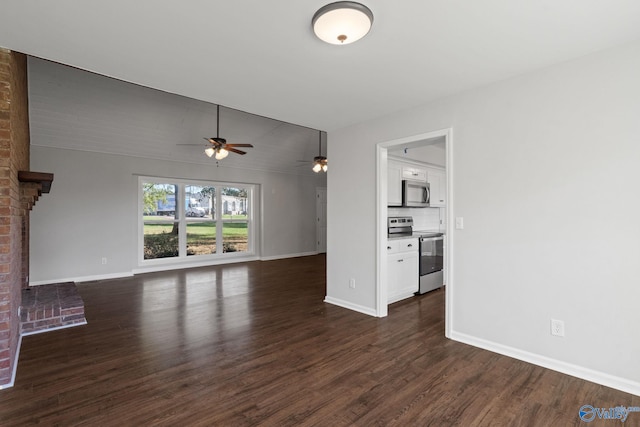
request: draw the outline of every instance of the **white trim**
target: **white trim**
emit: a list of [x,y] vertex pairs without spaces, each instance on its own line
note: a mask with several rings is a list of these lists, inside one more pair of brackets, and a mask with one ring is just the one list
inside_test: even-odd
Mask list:
[[389,298],[388,297],[388,301],[387,305],[389,305],[409,298],[415,296],[415,292],[413,290],[412,292],[406,293],[406,292],[402,294],[396,295]]
[[387,234],[387,226],[386,222],[387,216],[388,193],[387,189],[388,173],[388,152],[386,144],[377,144],[376,151],[377,182],[376,185],[376,222],[377,226],[376,239],[376,294],[375,292],[376,303],[375,316],[380,317],[386,317],[388,313],[388,293],[386,252],[383,248],[386,248]]
[[362,313],[370,316],[377,317],[377,313],[374,309],[349,302],[344,300],[326,296],[324,302],[354,311]]
[[187,262],[171,264],[161,264],[139,267],[132,270],[134,275],[136,274],[156,272],[174,270],[190,268],[203,267],[217,265],[237,263],[254,261],[258,260],[258,257],[254,255],[248,256],[226,257],[223,259],[211,259],[199,262]]
[[452,127],[439,130],[379,143],[376,146],[376,165],[377,169],[376,196],[376,261],[377,265],[376,286],[376,315],[383,318],[388,314],[386,254],[387,232],[387,172],[388,148],[423,140],[429,140],[444,137],[446,153],[447,199],[446,207],[447,217],[446,221],[447,241],[447,252],[445,258],[445,282],[448,286],[445,286],[445,336],[449,337],[453,318],[453,276],[452,272],[453,260],[453,248],[454,244],[452,225],[453,211],[453,159],[452,155],[453,133]]
[[16,376],[19,355],[21,347],[22,335],[18,336],[18,341],[16,350],[13,363],[13,367],[11,376],[8,383],[2,384],[0,386],[0,390],[2,390],[13,387]]
[[403,163],[420,167],[426,167],[430,168],[437,169],[444,171],[446,166],[443,166],[438,164],[427,162],[420,161],[399,156],[395,155],[387,155],[388,159],[397,161]]
[[640,383],[576,365],[547,357],[490,341],[454,331],[451,331],[450,338],[455,341],[457,341],[520,360],[565,374],[635,395],[640,397]]
[[454,296],[455,289],[452,285],[454,281],[454,275],[453,271],[454,261],[454,251],[453,253],[455,231],[454,226],[455,223],[454,218],[455,206],[453,194],[454,194],[454,163],[453,148],[454,144],[453,137],[453,128],[447,128],[445,138],[445,161],[446,165],[445,170],[446,179],[445,228],[447,234],[445,238],[446,244],[444,280],[445,284],[445,337],[450,337],[453,330]]
[[134,269],[130,272],[126,272],[98,275],[74,277],[58,279],[42,280],[29,283],[29,286],[40,286],[56,283],[76,282],[74,283],[101,281],[113,279],[132,277],[137,274],[193,268],[253,261],[266,261],[317,255],[318,252],[313,251],[311,252],[294,253],[264,257],[259,257],[255,255],[233,257],[227,257],[223,259],[208,260],[199,262],[190,262],[167,265],[156,265],[143,267]]
[[[328,196],[327,187],[320,187],[316,186],[316,233],[315,237],[316,245],[315,244],[317,253],[326,253],[327,245],[327,216],[328,200]],[[320,229],[321,231],[321,226],[319,223],[318,213],[319,197],[319,193],[324,191],[325,195],[324,204],[325,204],[323,213],[325,221],[324,228],[324,235],[321,236]],[[319,243],[320,239],[324,240],[324,247],[322,248],[319,247]],[[322,251],[319,249],[325,249]]]
[[97,281],[115,279],[130,277],[134,276],[132,272],[122,272],[118,273],[114,273],[98,275],[84,276],[78,276],[74,277],[45,280],[34,281],[29,283],[29,286],[37,286],[48,285],[56,283],[76,282],[74,283]]
[[291,254],[277,255],[273,256],[259,257],[260,262],[261,261],[267,261],[283,259],[288,258],[292,258],[310,256],[317,255],[320,253],[316,251],[310,251],[312,252],[295,253]]
[[79,322],[55,327],[37,330],[29,332],[23,333],[22,332],[21,336],[27,336],[34,335],[47,332],[71,328],[71,327],[87,325],[88,324],[86,320],[86,318],[83,322]]
[[[160,269],[147,270],[156,265],[169,265],[184,263],[182,267],[172,267],[164,270],[169,270],[177,268],[187,268],[192,265],[186,252],[187,245],[186,236],[186,228],[190,220],[186,215],[183,200],[185,200],[185,187],[190,185],[201,186],[210,186],[218,189],[226,187],[237,188],[245,188],[248,192],[249,211],[247,219],[239,222],[246,222],[248,229],[247,251],[242,253],[241,257],[255,256],[256,240],[255,234],[261,230],[256,225],[256,197],[255,193],[259,188],[259,184],[175,178],[134,174],[137,178],[137,250],[137,269],[133,271],[164,271]],[[150,259],[144,259],[144,226],[145,222],[143,214],[143,186],[145,182],[150,183],[174,185],[178,187],[175,197],[176,218],[172,221],[167,221],[167,224],[177,223],[179,228],[179,237],[178,256],[174,257]],[[209,220],[216,223],[216,242],[223,242],[222,236],[224,224],[234,222],[234,220],[223,218],[222,209],[223,205],[221,191],[216,191],[215,200],[215,206],[218,211],[217,218]],[[217,259],[227,259],[234,256],[229,253],[223,253],[221,245],[215,254],[201,255],[211,261],[204,265],[215,265],[220,263]]]

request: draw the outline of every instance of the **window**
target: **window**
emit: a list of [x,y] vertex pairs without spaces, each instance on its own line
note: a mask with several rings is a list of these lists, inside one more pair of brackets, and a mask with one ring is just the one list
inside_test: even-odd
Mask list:
[[253,253],[252,244],[252,201],[254,186],[244,184],[189,182],[181,180],[170,180],[155,178],[141,177],[139,181],[140,189],[141,223],[140,256],[141,261],[164,259],[180,260],[201,257],[217,257],[230,256],[234,253]]

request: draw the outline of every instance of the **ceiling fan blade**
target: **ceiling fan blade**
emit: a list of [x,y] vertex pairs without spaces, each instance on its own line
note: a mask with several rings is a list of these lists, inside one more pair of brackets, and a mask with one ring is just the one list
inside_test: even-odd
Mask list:
[[219,146],[224,145],[226,144],[226,140],[222,138],[218,138],[217,137],[213,138],[204,138],[206,141],[215,146]]
[[228,145],[223,148],[226,149],[228,151],[236,153],[242,155],[246,154],[246,152],[233,148]]
[[225,145],[228,147],[249,147],[253,148],[253,145],[251,144],[241,144],[233,143],[229,143]]

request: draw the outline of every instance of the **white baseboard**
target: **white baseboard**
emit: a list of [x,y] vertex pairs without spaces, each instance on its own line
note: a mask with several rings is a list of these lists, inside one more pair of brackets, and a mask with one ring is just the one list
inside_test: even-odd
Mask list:
[[324,302],[344,308],[359,312],[374,317],[378,317],[377,313],[374,309],[356,304],[346,301],[332,297],[326,296]]
[[299,253],[289,254],[270,256],[262,257],[258,258],[262,261],[266,261],[282,259],[300,257],[316,255],[319,253],[317,252],[302,252],[304,253]]
[[38,286],[52,284],[57,283],[76,282],[74,283],[105,280],[122,278],[134,276],[132,272],[121,272],[119,273],[113,273],[100,275],[84,276],[74,277],[55,279],[35,281],[30,281],[28,286]]
[[211,260],[196,262],[181,263],[166,265],[152,265],[135,268],[130,272],[123,272],[97,275],[72,277],[51,279],[47,280],[31,281],[28,286],[40,286],[55,283],[75,282],[76,283],[97,281],[132,277],[137,274],[200,267],[254,261],[258,260],[265,261],[299,257],[317,255],[319,252],[305,252],[264,257],[259,257],[255,255],[240,257],[230,257],[219,260]]
[[389,296],[387,303],[390,304],[415,296],[415,292],[411,291],[412,292],[400,294],[393,296]]
[[80,326],[87,325],[87,321],[85,319],[83,322],[79,322],[71,324],[55,327],[44,329],[34,331],[30,332],[22,333],[21,336],[28,336],[48,332],[65,329],[77,326]]
[[187,262],[164,265],[160,264],[154,265],[144,266],[133,269],[132,274],[136,274],[165,271],[202,267],[225,264],[255,261],[260,259],[254,255],[247,256],[229,257],[222,259],[218,259],[195,262]]
[[583,367],[525,351],[454,331],[452,331],[450,338],[454,340],[500,354],[540,366],[549,369],[612,388],[638,396],[640,396],[640,383]]
[[37,334],[47,332],[78,326],[87,325],[86,319],[85,321],[68,325],[52,328],[31,332],[21,334],[18,338],[18,342],[14,359],[12,372],[10,382],[0,385],[0,390],[1,390],[13,387],[15,381],[18,363],[20,351],[21,349],[22,337],[25,336]]
[[21,346],[22,336],[19,336],[17,346],[13,363],[13,367],[10,379],[11,380],[7,383],[0,385],[0,390],[13,387],[16,376],[18,362]]

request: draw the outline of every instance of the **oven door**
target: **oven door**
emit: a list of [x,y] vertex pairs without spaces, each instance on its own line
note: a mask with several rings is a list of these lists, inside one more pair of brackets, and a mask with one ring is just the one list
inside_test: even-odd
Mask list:
[[419,274],[421,276],[443,270],[443,261],[444,257],[443,250],[443,236],[435,236],[433,237],[426,237],[420,238],[420,246],[419,244],[420,257],[419,261],[420,263]]

